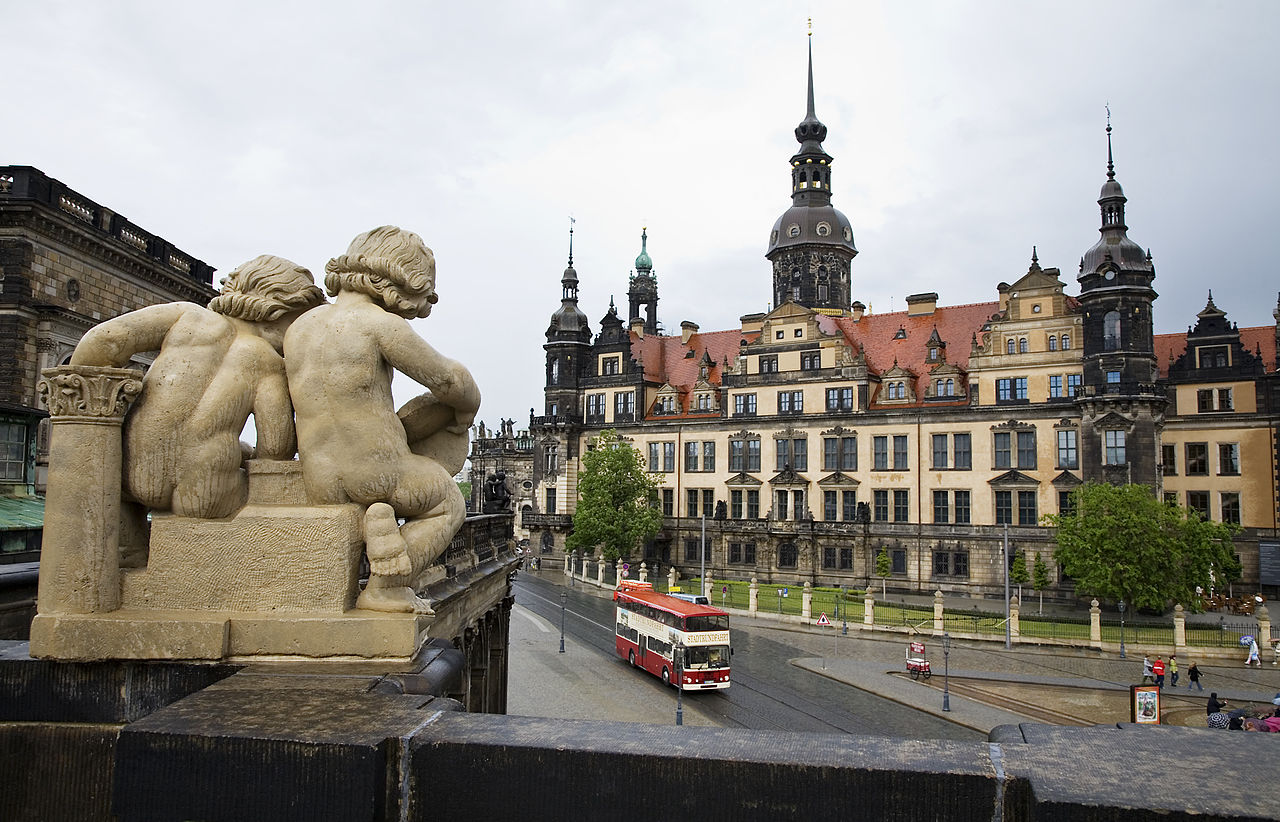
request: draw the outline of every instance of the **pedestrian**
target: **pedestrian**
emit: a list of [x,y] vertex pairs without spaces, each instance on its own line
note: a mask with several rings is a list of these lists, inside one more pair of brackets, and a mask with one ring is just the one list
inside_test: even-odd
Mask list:
[[1226,700],[1219,700],[1216,692],[1212,692],[1207,701],[1206,708],[1206,714],[1212,714],[1222,712],[1226,705]]
[[1178,683],[1179,675],[1178,665],[1176,655],[1172,655],[1168,663],[1168,672],[1170,676],[1170,685],[1172,688],[1176,688]]
[[1196,662],[1192,662],[1188,669],[1188,682],[1187,689],[1190,690],[1194,684],[1201,693],[1204,690],[1200,682],[1201,674]]
[[1153,666],[1151,661],[1148,656],[1144,656],[1143,665],[1142,684],[1147,684],[1153,680]]
[[1251,639],[1248,657],[1246,661],[1246,667],[1253,666],[1261,667],[1259,652],[1259,648],[1256,639]]
[[1154,676],[1154,683],[1159,688],[1163,687],[1165,678],[1166,666],[1161,657],[1157,656],[1156,660],[1152,664],[1152,672]]

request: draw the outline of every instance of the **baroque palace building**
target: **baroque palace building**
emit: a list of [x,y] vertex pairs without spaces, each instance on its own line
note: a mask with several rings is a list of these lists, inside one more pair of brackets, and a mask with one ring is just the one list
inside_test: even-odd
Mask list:
[[1274,326],[1238,329],[1210,299],[1186,333],[1154,335],[1155,270],[1151,255],[1127,235],[1126,198],[1114,172],[1109,124],[1107,170],[1100,196],[1100,238],[1084,253],[1073,297],[1057,268],[1042,268],[1033,249],[1029,269],[1013,283],[998,283],[993,301],[945,307],[935,292],[907,296],[907,310],[874,315],[852,297],[853,231],[848,219],[832,206],[831,157],[823,148],[827,130],[815,115],[811,57],[806,116],[794,132],[800,149],[791,158],[791,204],[772,227],[766,255],[772,266],[772,311],[742,316],[739,328],[707,332],[685,320],[678,335],[664,335],[657,322],[658,284],[644,231],[629,286],[627,322],[612,303],[596,334],[578,305],[579,280],[571,257],[562,277],[562,302],[547,330],[544,413],[531,415],[534,490],[520,514],[534,550],[557,560],[572,525],[580,457],[602,430],[612,428],[639,450],[661,482],[662,530],[642,557],[648,564],[696,572],[705,527],[708,569],[716,576],[782,584],[873,585],[877,552],[886,549],[893,565],[887,586],[901,592],[944,592],[1002,596],[1005,563],[1022,551],[1031,569],[1036,553],[1051,567],[1052,595],[1071,596],[1072,586],[1052,561],[1053,536],[1041,517],[1065,510],[1072,490],[1086,481],[1138,482],[1213,519],[1239,523],[1244,589],[1280,595],[1280,541],[1277,537],[1280,394],[1280,300]]

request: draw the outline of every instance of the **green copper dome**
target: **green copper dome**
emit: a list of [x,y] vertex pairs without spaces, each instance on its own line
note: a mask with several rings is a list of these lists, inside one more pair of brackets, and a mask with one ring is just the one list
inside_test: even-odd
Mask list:
[[642,250],[635,260],[635,268],[637,273],[644,272],[651,272],[653,265],[650,257],[647,253],[647,229],[642,229]]

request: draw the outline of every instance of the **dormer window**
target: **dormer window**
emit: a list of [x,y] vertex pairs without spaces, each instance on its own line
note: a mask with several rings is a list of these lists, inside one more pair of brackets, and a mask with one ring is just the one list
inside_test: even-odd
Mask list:
[[816,228],[817,236],[828,236],[831,232],[831,228],[829,224],[825,222],[819,222]]
[[793,238],[800,236],[800,227],[796,224],[792,224],[788,229],[788,236]]
[[1018,349],[1019,353],[1027,353],[1029,349],[1028,342],[1027,338],[1020,338],[1018,342]]
[[904,326],[900,326],[898,330],[894,335],[894,339],[907,339],[907,333]]
[[1015,341],[1013,338],[1009,338],[1006,343],[1006,354],[1015,354]]

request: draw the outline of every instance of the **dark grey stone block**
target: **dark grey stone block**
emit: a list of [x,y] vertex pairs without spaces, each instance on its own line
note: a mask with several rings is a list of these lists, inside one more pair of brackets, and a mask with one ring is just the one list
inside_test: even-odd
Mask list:
[[97,724],[0,723],[0,818],[11,822],[59,820],[88,820],[109,819],[114,753],[120,726]]

